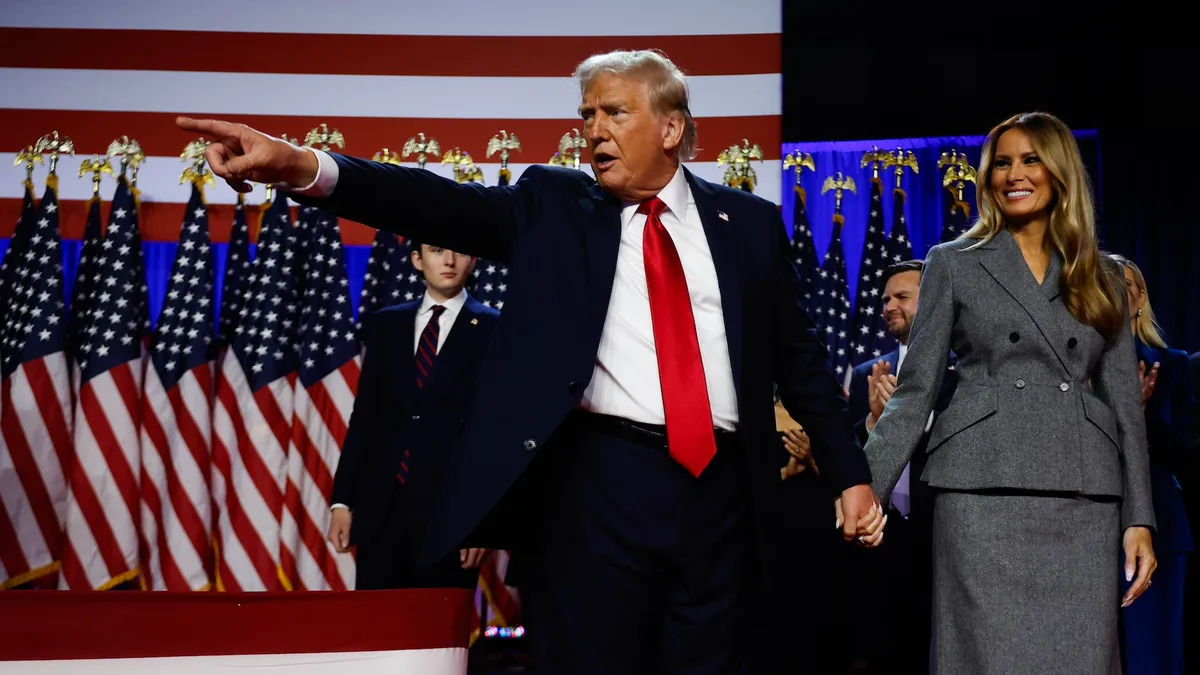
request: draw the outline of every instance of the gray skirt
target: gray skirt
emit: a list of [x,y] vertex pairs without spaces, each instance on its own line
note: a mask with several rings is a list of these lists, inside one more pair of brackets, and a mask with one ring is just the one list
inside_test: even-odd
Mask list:
[[942,492],[936,496],[934,520],[934,597],[932,672],[941,675],[1119,675],[1118,620],[1122,563],[1119,502],[1046,495]]

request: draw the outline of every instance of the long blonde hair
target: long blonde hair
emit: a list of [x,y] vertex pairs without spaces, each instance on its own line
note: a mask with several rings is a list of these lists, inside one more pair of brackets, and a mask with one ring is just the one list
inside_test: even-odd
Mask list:
[[1155,318],[1144,276],[1141,270],[1135,263],[1121,255],[1109,253],[1108,255],[1124,269],[1128,269],[1132,275],[1136,286],[1144,298],[1139,313],[1132,317],[1135,335],[1145,344],[1160,348],[1166,348],[1167,345],[1162,335],[1162,330]]
[[982,149],[977,185],[978,221],[960,237],[989,241],[1007,226],[991,184],[996,148],[999,137],[1009,129],[1018,128],[1027,134],[1034,149],[1052,178],[1052,195],[1047,233],[1051,244],[1064,259],[1062,278],[1065,306],[1077,320],[1094,328],[1103,336],[1110,338],[1123,328],[1123,292],[1103,267],[1095,226],[1094,208],[1088,179],[1075,138],[1068,127],[1059,119],[1047,113],[1034,112],[1015,115],[991,130]]

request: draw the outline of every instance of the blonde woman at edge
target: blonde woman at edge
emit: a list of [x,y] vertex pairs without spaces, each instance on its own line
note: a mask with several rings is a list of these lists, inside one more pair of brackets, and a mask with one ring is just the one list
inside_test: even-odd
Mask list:
[[[938,392],[948,352],[958,355],[956,396],[932,428],[924,477],[935,490],[933,672],[951,675],[1099,675],[1120,673],[1117,612],[1147,589],[1156,564],[1150,536],[1155,525],[1141,394],[1120,269],[1099,253],[1087,177],[1072,133],[1059,119],[1041,112],[1012,116],[990,132],[981,153],[978,188],[979,221],[958,240],[934,247],[928,254],[903,374],[866,446],[879,498],[885,504],[919,441]],[[1119,574],[1134,581],[1122,597]]]

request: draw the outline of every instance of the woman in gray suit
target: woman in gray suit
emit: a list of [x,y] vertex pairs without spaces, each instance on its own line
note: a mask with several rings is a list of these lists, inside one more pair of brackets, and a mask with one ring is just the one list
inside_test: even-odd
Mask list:
[[[935,490],[933,671],[953,675],[1119,674],[1118,611],[1146,590],[1156,564],[1150,538],[1154,520],[1138,372],[1120,273],[1098,250],[1092,201],[1078,148],[1069,129],[1052,115],[1031,113],[1014,116],[991,131],[982,151],[978,185],[979,221],[961,239],[934,247],[927,256],[904,371],[867,444],[877,496],[885,504],[918,443],[935,402],[950,350],[958,356],[956,395],[932,428],[924,478]],[[1119,580],[1122,547],[1125,577],[1136,580],[1122,599]]]

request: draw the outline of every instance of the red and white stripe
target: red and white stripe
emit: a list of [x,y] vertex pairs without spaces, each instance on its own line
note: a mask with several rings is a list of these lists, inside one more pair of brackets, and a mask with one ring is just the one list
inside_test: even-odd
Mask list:
[[325,537],[329,524],[333,481],[354,403],[361,367],[360,358],[356,357],[308,388],[297,384],[295,392],[292,445],[289,449],[288,480],[286,499],[292,519],[285,528],[284,541],[294,543],[292,550],[296,553],[295,587],[311,590],[345,590],[354,588],[355,568],[353,556],[337,552]]
[[152,590],[207,590],[211,585],[212,553],[212,502],[210,492],[213,381],[213,362],[206,362],[190,370],[169,390],[164,390],[157,369],[148,361],[143,398],[141,441],[141,463],[142,532],[146,547],[143,557],[146,587]]
[[[194,8],[145,0],[121,0],[89,8],[64,0],[14,4],[0,18],[0,79],[0,163],[51,129],[73,138],[78,156],[62,159],[61,175],[75,175],[79,160],[104,150],[112,139],[126,134],[139,139],[148,157],[139,175],[144,239],[175,241],[179,227],[178,208],[154,209],[155,205],[187,203],[190,187],[179,183],[179,151],[193,138],[173,126],[176,113],[240,120],[267,133],[300,137],[322,122],[343,132],[346,153],[368,158],[385,146],[397,150],[418,131],[438,140],[444,151],[460,146],[480,164],[486,184],[496,184],[499,158],[486,156],[487,141],[502,128],[520,137],[523,149],[512,157],[514,180],[529,163],[544,164],[557,149],[560,136],[581,125],[575,112],[580,94],[570,76],[577,63],[594,53],[621,48],[660,48],[691,76],[692,110],[698,123],[700,154],[688,166],[699,176],[719,183],[725,169],[715,164],[718,152],[745,139],[762,146],[765,161],[756,166],[758,195],[781,202],[781,9],[779,0],[657,0],[607,0],[602,15],[586,0],[517,0],[488,3],[394,3],[383,0],[344,0],[336,8],[277,0],[212,0]],[[222,183],[207,194],[214,242],[226,238],[236,194]],[[71,203],[90,197],[90,180],[62,181],[64,232],[81,232],[83,211]],[[0,181],[0,236],[5,236],[20,207],[21,185],[15,181]],[[348,245],[368,245],[372,232],[343,222],[343,242]],[[451,172],[434,158],[426,167],[448,177]],[[246,201],[263,201],[262,187]]]
[[21,365],[0,384],[0,588],[12,587],[50,574],[58,569],[62,546],[62,526],[67,506],[67,474],[74,460],[69,372],[65,352],[57,352]]
[[69,493],[64,529],[65,539],[59,588],[72,590],[107,589],[138,576],[140,552],[140,433],[141,389],[145,356],[118,365],[88,380],[79,389],[75,413],[74,442],[76,457],[68,478]]
[[284,489],[293,416],[294,376],[282,377],[253,393],[238,358],[230,348],[223,355],[218,376],[216,402],[213,409],[212,472],[212,495],[217,514],[214,537],[218,551],[217,590],[242,591],[291,590],[281,570],[295,566],[294,557],[281,547],[281,522],[284,518]]

